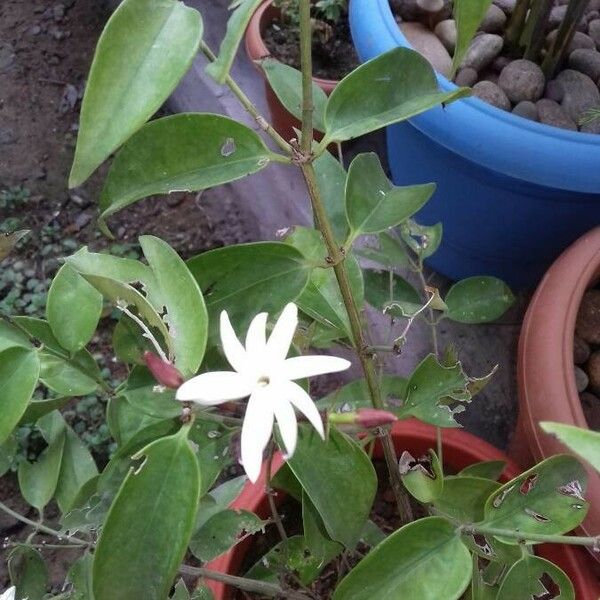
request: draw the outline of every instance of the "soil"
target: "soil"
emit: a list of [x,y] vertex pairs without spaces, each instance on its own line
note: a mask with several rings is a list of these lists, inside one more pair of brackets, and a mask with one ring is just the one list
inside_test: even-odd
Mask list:
[[[36,278],[40,301],[27,314],[43,316],[45,296],[50,279],[58,265],[58,258],[85,244],[96,250],[106,248],[137,252],[137,237],[142,234],[153,234],[165,239],[185,258],[209,249],[250,240],[242,217],[230,199],[209,190],[201,194],[177,194],[142,201],[116,215],[108,222],[117,240],[103,238],[96,226],[97,202],[106,168],[102,168],[82,188],[67,190],[67,179],[74,151],[81,98],[96,42],[109,15],[107,3],[101,0],[3,0],[0,4],[0,231],[26,228],[32,231],[12,255],[3,261],[0,274],[18,270],[25,273],[25,288]],[[6,561],[11,544],[26,537],[28,532],[22,524],[0,511],[0,535],[4,541],[0,554],[0,592],[9,585]],[[58,591],[63,584],[67,568],[75,560],[71,550],[46,548],[41,550],[49,571],[52,588]],[[34,520],[36,516],[20,496],[15,474],[8,474],[1,479],[0,501]],[[104,364],[113,365],[108,349],[112,323],[106,318],[92,349],[104,355]],[[50,505],[45,514],[48,524],[56,526],[58,512]],[[0,305],[15,286],[4,286],[0,277]],[[51,544],[53,539],[39,534],[33,542]],[[112,376],[120,375],[112,368]]]
[[[345,15],[334,25],[320,21],[315,21],[313,39],[313,71],[315,77],[337,81],[341,79],[360,64],[351,39],[350,30],[347,15]],[[264,35],[264,41],[271,54],[286,64],[300,70],[299,31],[297,26],[284,20],[279,20],[272,23],[267,29]]]

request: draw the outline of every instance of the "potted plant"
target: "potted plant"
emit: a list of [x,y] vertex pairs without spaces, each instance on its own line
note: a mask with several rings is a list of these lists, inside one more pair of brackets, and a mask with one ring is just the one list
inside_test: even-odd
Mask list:
[[[517,286],[530,286],[536,283],[559,252],[600,219],[600,176],[593,166],[599,159],[600,137],[593,134],[566,130],[530,120],[491,105],[472,96],[445,108],[439,108],[388,129],[388,157],[394,181],[399,184],[436,180],[443,192],[418,215],[426,223],[443,220],[446,234],[440,252],[429,261],[434,268],[454,279],[478,273],[494,274]],[[388,0],[352,0],[350,7],[350,19],[353,38],[361,60],[367,60],[398,46],[410,47],[409,39],[398,25]],[[460,48],[455,68],[461,64],[471,37],[490,2],[456,2],[455,9],[466,11],[461,21],[465,30],[457,44]],[[478,38],[488,38],[497,51],[504,45],[499,29],[496,34],[485,34]],[[438,73],[438,82],[443,90],[457,89],[447,76]],[[433,34],[423,25],[416,31],[407,31],[413,38]],[[496,2],[493,8],[509,7],[515,4]],[[552,3],[541,1],[533,4],[546,6]],[[481,39],[472,41],[481,49]],[[504,15],[504,24],[511,21]],[[443,18],[451,19],[447,11]]]
[[[436,326],[442,317],[472,323],[489,321],[503,314],[514,298],[505,284],[492,276],[459,281],[444,296],[423,278],[423,261],[439,247],[442,226],[423,227],[410,218],[433,194],[434,185],[394,187],[375,154],[359,154],[346,172],[326,148],[455,100],[466,92],[440,93],[430,64],[414,51],[398,48],[345,76],[325,103],[312,102],[310,1],[301,0],[302,85],[285,85],[287,101],[302,114],[300,141],[288,142],[266,121],[228,73],[255,2],[236,3],[218,57],[203,40],[201,13],[175,0],[124,0],[113,14],[99,40],[85,92],[70,185],[79,186],[114,152],[100,200],[102,227],[108,232],[110,215],[147,196],[182,189],[201,190],[238,179],[278,162],[299,168],[305,180],[316,227],[282,231],[282,240],[226,246],[184,260],[166,242],[149,235],[139,238],[144,257],[136,260],[82,249],[65,258],[50,287],[44,320],[3,314],[0,323],[0,442],[4,469],[10,464],[20,423],[34,423],[44,441],[39,456],[18,466],[19,489],[32,510],[25,515],[0,503],[0,510],[27,526],[25,537],[4,541],[11,549],[9,568],[16,600],[46,597],[45,538],[77,555],[57,598],[92,597],[96,600],[159,600],[211,596],[204,584],[187,587],[199,577],[231,584],[246,592],[297,599],[313,596],[305,588],[328,564],[340,567],[335,600],[381,597],[402,591],[424,600],[457,599],[469,589],[492,591],[514,599],[516,590],[575,598],[573,584],[561,568],[532,552],[531,547],[546,543],[596,548],[598,538],[566,535],[583,520],[588,509],[585,468],[576,457],[558,454],[502,485],[494,480],[503,464],[478,463],[455,475],[444,467],[472,462],[466,452],[444,460],[444,429],[458,428],[457,417],[491,378],[467,376],[454,348],[437,348]],[[208,59],[211,76],[227,85],[260,127],[260,131],[216,114],[186,113],[151,119],[189,67],[199,48]],[[104,396],[116,452],[101,470],[60,412],[70,397],[91,392]],[[246,480],[259,482],[264,455],[266,488],[278,485],[302,500],[304,535],[291,538],[271,493],[266,494],[272,517],[227,508]],[[282,543],[247,572],[223,574],[205,566],[245,536],[263,529],[265,543],[274,532]],[[433,350],[406,379],[383,374],[381,354],[399,356],[417,318],[431,325]],[[110,305],[113,357],[122,364],[121,381],[107,380],[88,347]],[[411,416],[436,427],[434,449],[431,435],[398,456],[391,425]],[[347,371],[353,362],[363,375],[315,404],[312,377]],[[366,301],[390,318],[390,341],[385,346],[373,346],[364,312]],[[369,523],[379,479],[389,504],[387,523]],[[389,266],[404,259],[419,282],[418,290]],[[383,268],[361,269],[356,251],[365,253]],[[323,141],[313,143],[313,121],[325,124]],[[579,598],[596,591],[575,576]],[[239,463],[246,474],[230,480],[226,469]],[[378,448],[383,456],[378,477],[370,453]],[[376,236],[378,247],[357,245],[366,236]],[[50,502],[57,504],[57,523],[48,519]],[[287,68],[279,83],[299,81]],[[406,75],[401,81],[391,75],[398,64]],[[277,448],[285,454],[285,467],[278,468]],[[276,149],[266,146],[262,134],[269,136]],[[337,356],[344,348],[351,360]]]
[[[272,60],[278,60],[295,68],[300,69],[299,38],[299,2],[295,0],[267,0],[259,6],[250,19],[245,36],[246,51],[250,59],[257,64],[264,63],[261,72],[265,76],[265,90],[271,118],[276,130],[288,140],[295,136],[294,128],[298,128],[299,122],[284,106],[269,82],[270,71],[269,67]],[[313,82],[329,96],[340,79],[358,65],[358,60],[351,42],[349,33],[346,0],[322,0],[313,3],[311,8],[313,19],[313,46],[317,51],[315,55],[321,64],[315,64]]]
[[[517,429],[511,451],[512,455],[524,465],[551,455],[560,448],[560,442],[540,430],[537,425],[541,421],[554,421],[583,428],[588,427],[577,388],[573,360],[573,352],[577,318],[583,296],[589,288],[593,287],[600,277],[600,229],[596,228],[581,238],[561,255],[549,269],[536,291],[525,316],[519,342],[518,366],[519,414]],[[600,528],[600,514],[596,509],[592,509],[582,526],[582,531],[595,532]],[[597,473],[590,471],[589,489],[590,497],[600,496],[600,478]]]

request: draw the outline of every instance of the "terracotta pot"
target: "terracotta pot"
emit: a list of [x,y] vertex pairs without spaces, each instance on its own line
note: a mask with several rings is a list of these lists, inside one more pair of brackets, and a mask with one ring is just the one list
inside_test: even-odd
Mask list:
[[[272,0],[266,0],[256,11],[251,18],[245,36],[246,51],[250,59],[254,62],[272,56],[263,39],[263,34],[266,29],[280,14],[279,10],[272,6]],[[270,112],[272,125],[287,141],[296,136],[293,128],[300,129],[301,123],[286,110],[279,100],[266,79],[264,77],[265,82],[266,97]],[[328,95],[332,92],[338,81],[318,78],[313,78],[314,82]],[[322,136],[315,132],[315,139],[320,140]],[[263,70],[259,69],[261,73],[264,78]]]
[[[458,471],[475,462],[494,460],[504,460],[507,464],[500,480],[507,481],[519,474],[520,468],[501,452],[486,442],[464,431],[455,429],[444,429],[443,433],[444,451],[444,462],[452,469]],[[536,547],[537,554],[555,562],[569,575],[574,584],[577,600],[598,600],[600,587],[582,561],[587,558],[585,553],[578,548],[563,546],[542,545]],[[397,451],[408,450],[413,454],[420,454],[436,445],[436,437],[435,428],[415,420],[410,420],[395,423],[392,434]],[[267,498],[264,493],[265,469],[256,484],[247,484],[240,495],[232,505],[232,508],[250,510],[265,519],[270,513]],[[224,573],[237,574],[252,543],[250,537],[227,553],[208,564],[207,567]],[[206,580],[217,600],[231,600],[233,591],[222,583]],[[381,447],[376,447],[374,457],[382,460],[383,456]],[[272,467],[279,468],[283,462],[279,454]],[[283,494],[279,494],[276,499],[281,502]]]
[[[554,262],[539,285],[526,313],[519,341],[518,364],[519,418],[510,454],[524,466],[558,453],[563,453],[567,450],[559,441],[539,429],[539,421],[553,421],[588,428],[576,388],[573,361],[573,345],[576,317],[584,292],[600,279],[600,227],[596,227],[571,246]],[[581,530],[588,535],[600,535],[600,475],[589,467],[588,498],[592,504]]]

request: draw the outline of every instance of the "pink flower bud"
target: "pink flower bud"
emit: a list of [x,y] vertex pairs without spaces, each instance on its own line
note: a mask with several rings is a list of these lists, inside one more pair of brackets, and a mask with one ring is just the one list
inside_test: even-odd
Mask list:
[[382,410],[370,408],[357,409],[356,425],[357,424],[365,428],[372,428],[387,425],[397,421],[397,417],[393,413]]
[[147,367],[160,385],[162,385],[168,388],[176,389],[180,387],[184,381],[183,377],[176,367],[169,362],[168,363],[152,352],[146,351],[143,356],[143,359]]

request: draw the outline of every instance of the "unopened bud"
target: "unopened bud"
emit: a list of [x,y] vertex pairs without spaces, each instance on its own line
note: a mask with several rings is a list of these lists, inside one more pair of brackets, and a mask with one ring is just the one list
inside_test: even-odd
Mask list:
[[158,383],[168,388],[175,389],[179,388],[184,382],[183,376],[173,364],[165,361],[152,352],[146,351],[143,356],[143,359],[146,365]]
[[388,411],[370,408],[362,408],[357,411],[357,416],[356,423],[362,427],[367,428],[371,428],[388,425],[394,423],[397,419],[396,415]]

